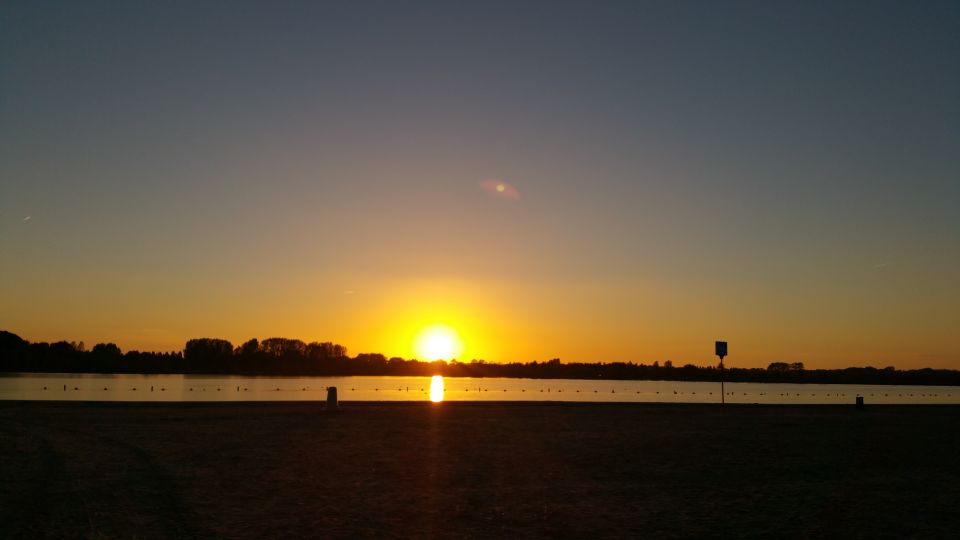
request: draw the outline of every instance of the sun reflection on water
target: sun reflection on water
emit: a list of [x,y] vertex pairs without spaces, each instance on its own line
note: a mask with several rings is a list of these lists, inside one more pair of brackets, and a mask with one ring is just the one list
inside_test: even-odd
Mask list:
[[430,388],[430,400],[433,402],[442,402],[444,399],[444,386],[443,377],[439,375],[436,375],[432,377]]

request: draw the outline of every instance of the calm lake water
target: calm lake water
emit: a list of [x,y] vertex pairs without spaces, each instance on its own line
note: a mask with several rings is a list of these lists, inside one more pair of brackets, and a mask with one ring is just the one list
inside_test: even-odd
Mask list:
[[[0,376],[0,400],[151,401],[302,401],[325,400],[328,386],[337,387],[340,401],[425,401],[431,398],[431,377],[238,377],[177,375],[11,374]],[[442,396],[444,401],[546,401],[593,402],[715,403],[721,400],[720,384],[705,382],[482,378],[447,378],[442,381]],[[726,383],[725,387],[727,403],[802,404],[849,404],[862,395],[868,404],[960,404],[960,387],[731,383]]]

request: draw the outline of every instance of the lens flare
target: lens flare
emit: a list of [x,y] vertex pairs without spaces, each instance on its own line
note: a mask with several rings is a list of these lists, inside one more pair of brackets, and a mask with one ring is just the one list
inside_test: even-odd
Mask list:
[[519,191],[512,185],[500,179],[488,179],[481,182],[480,185],[483,190],[495,197],[511,200],[518,200],[520,197]]

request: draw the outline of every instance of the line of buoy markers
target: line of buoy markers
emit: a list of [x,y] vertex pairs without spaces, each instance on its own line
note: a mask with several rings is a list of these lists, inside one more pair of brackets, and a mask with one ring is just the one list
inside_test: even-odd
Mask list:
[[[923,393],[918,394],[914,393],[899,393],[894,396],[900,398],[907,397],[940,398],[941,394],[929,393],[931,394]],[[829,393],[821,394],[826,397],[837,399],[847,397],[846,393]],[[477,392],[490,392],[489,388],[478,387],[477,389],[465,388],[459,391],[466,392],[473,390]],[[518,390],[522,393],[526,393],[526,389],[514,389],[502,388],[501,391],[505,393]],[[760,396],[767,396],[766,392],[759,392],[755,394],[747,392],[741,394],[747,396],[755,395]],[[249,387],[235,386],[236,392],[245,391],[249,391]],[[409,387],[399,387],[396,392],[410,392]],[[791,393],[778,393],[779,397],[791,397]],[[673,390],[673,395],[683,395],[686,393]],[[446,392],[450,394],[459,390],[447,388]],[[153,392],[157,390],[155,385],[150,385],[150,391]],[[61,390],[66,391],[70,388],[64,383]],[[547,393],[553,393],[552,386],[545,389]],[[638,390],[634,393],[638,395],[649,393]],[[736,392],[726,392],[725,395],[731,396],[735,396]],[[195,392],[195,387],[188,387],[186,391]],[[820,394],[814,392],[809,394],[810,397],[816,397]],[[137,391],[139,387],[131,387],[129,391]],[[284,390],[280,387],[275,387],[275,391],[279,392]],[[46,391],[49,390],[49,386],[42,386],[42,390]],[[868,397],[875,397],[880,394],[870,393]],[[951,393],[941,396],[948,398],[953,397]],[[102,391],[110,391],[110,387],[103,387]],[[166,387],[160,387],[158,391],[165,392]],[[802,397],[802,393],[795,393],[794,397]],[[882,397],[891,397],[890,393],[884,393]],[[80,391],[79,387],[74,386],[71,390]],[[617,394],[616,389],[611,389],[611,394]],[[690,395],[697,395],[697,392],[691,390]],[[302,387],[300,391],[307,391],[308,387]],[[563,389],[557,389],[555,393],[562,393]],[[222,387],[216,387],[217,392],[222,391]],[[653,394],[660,395],[661,391],[654,391]],[[380,388],[373,388],[374,392],[379,392]],[[864,397],[858,392],[855,397]],[[576,389],[575,393],[581,393],[581,389]],[[349,389],[352,391],[358,391],[355,387]],[[425,388],[421,388],[419,392],[425,392]],[[542,387],[539,392],[543,394],[544,390]],[[714,395],[713,392],[708,392],[707,395]],[[627,393],[630,389],[622,389]],[[201,388],[201,391],[206,391],[206,388]],[[595,388],[594,393],[600,393]]]

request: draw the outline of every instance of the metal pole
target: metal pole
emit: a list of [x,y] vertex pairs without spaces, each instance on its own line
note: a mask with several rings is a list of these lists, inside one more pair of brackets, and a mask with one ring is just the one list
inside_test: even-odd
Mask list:
[[721,404],[725,406],[725,385],[724,387],[725,378],[723,360],[728,353],[727,342],[725,341],[717,341],[715,344],[715,353],[719,358],[719,364],[721,384]]

